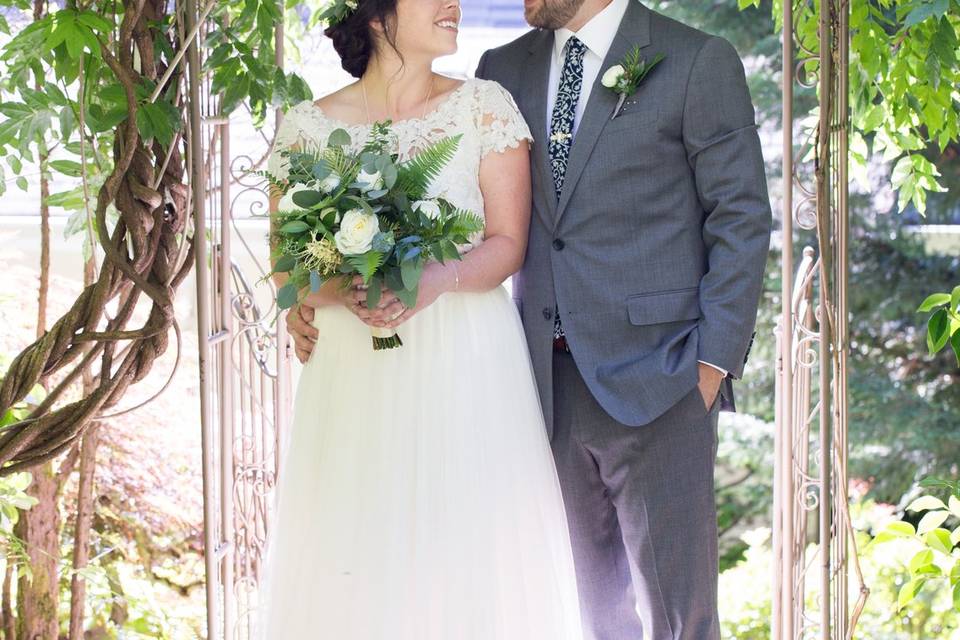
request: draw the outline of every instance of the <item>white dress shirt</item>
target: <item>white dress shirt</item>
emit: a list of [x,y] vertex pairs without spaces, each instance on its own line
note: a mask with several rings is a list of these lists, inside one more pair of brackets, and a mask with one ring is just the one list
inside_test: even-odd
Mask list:
[[[546,130],[550,133],[553,110],[557,95],[564,58],[564,49],[568,39],[574,35],[586,46],[583,61],[583,77],[581,91],[576,108],[573,128],[574,138],[597,77],[601,72],[601,66],[607,55],[631,0],[612,0],[607,6],[593,17],[576,32],[562,27],[554,31],[554,45],[550,68],[546,120]],[[726,375],[727,371],[719,366],[700,361]]]
[[609,5],[594,16],[577,33],[565,28],[560,28],[554,31],[554,49],[551,61],[548,90],[547,129],[549,133],[553,109],[558,91],[560,76],[564,60],[564,47],[571,36],[575,35],[586,47],[583,60],[583,83],[575,114],[573,129],[574,135],[581,120],[594,83],[600,71],[601,66],[611,46],[623,17],[631,0],[612,0]]

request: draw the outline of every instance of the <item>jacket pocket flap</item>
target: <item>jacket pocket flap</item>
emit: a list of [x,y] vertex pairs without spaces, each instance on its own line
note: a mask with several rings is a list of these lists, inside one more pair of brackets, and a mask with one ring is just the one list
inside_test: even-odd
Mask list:
[[630,323],[636,325],[642,325],[696,319],[700,319],[699,294],[699,287],[638,294],[627,298],[627,306]]

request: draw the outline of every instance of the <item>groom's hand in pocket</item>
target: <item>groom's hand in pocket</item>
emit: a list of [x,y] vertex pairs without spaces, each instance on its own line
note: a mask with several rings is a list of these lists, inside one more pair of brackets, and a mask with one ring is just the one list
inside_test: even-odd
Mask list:
[[699,375],[699,381],[698,386],[707,411],[711,408],[716,398],[725,375],[716,368],[702,362],[698,363]]

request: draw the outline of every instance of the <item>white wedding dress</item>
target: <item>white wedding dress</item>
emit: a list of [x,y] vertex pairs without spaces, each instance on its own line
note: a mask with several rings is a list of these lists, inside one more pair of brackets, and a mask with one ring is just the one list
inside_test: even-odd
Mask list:
[[[320,336],[298,382],[291,435],[282,454],[274,524],[267,541],[257,637],[266,640],[576,640],[582,637],[573,562],[562,499],[518,311],[503,285],[485,293],[448,293],[400,327],[403,348],[374,352],[369,328],[342,306],[318,308],[314,323]],[[484,213],[477,172],[482,155],[515,146],[531,134],[511,97],[497,82],[469,79],[426,117],[394,123],[402,159],[445,136],[464,134],[455,157],[432,189],[460,207]],[[299,142],[325,143],[332,129],[345,128],[352,136],[354,150],[362,146],[370,127],[334,121],[309,100],[290,108],[282,124],[270,162],[271,173],[286,174],[279,150]]]

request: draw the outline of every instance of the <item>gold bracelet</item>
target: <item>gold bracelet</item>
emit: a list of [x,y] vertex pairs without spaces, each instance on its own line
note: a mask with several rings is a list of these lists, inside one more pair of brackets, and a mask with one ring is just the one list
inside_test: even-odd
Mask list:
[[459,291],[460,281],[459,271],[456,263],[451,261],[451,265],[453,266],[455,274],[455,286],[454,291]]

